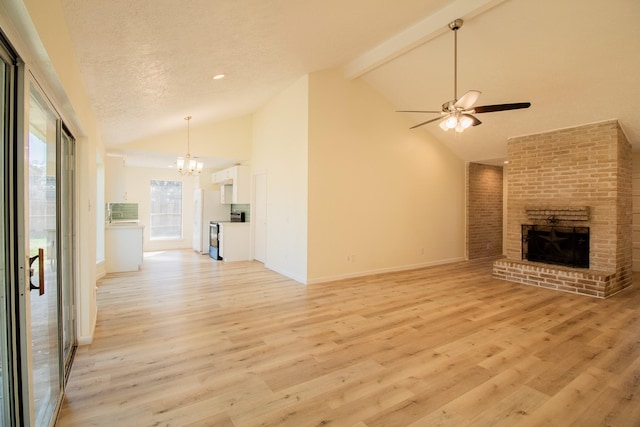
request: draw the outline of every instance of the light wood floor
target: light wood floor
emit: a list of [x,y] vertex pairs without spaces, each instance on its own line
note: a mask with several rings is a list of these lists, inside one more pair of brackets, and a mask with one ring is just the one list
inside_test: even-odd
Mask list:
[[267,270],[259,262],[218,263],[189,251],[171,251],[146,258],[141,272],[106,276],[97,290],[99,312],[94,344],[78,348],[58,426],[434,426],[640,426],[640,276],[633,287],[608,300],[599,300],[491,279],[491,261],[467,262],[406,272],[304,286]]

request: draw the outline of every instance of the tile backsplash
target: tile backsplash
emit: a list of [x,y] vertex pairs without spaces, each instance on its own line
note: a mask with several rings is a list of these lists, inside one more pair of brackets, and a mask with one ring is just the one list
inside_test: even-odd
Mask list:
[[232,204],[231,207],[231,211],[234,212],[244,212],[245,214],[245,222],[250,222],[250,204]]
[[138,203],[109,203],[106,207],[106,211],[105,216],[108,220],[114,221],[129,220],[138,220]]

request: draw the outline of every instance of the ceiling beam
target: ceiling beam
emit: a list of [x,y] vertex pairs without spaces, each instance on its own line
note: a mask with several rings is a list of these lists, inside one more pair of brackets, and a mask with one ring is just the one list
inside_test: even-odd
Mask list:
[[448,31],[448,24],[458,18],[469,19],[482,13],[502,3],[507,0],[457,0],[452,3],[388,39],[372,49],[362,54],[346,64],[343,70],[346,79],[353,79],[359,77],[391,60],[428,41]]

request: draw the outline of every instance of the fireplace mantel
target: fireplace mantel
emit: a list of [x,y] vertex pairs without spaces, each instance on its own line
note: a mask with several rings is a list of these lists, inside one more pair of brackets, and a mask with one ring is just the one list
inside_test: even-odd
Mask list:
[[551,218],[560,221],[588,221],[589,219],[590,210],[588,206],[569,207],[549,206],[539,206],[533,207],[527,206],[525,210],[528,218],[533,221],[547,221]]

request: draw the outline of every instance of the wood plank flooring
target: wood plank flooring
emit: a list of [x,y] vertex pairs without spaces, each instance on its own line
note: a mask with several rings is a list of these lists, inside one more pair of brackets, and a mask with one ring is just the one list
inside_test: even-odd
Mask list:
[[140,272],[109,275],[99,282],[97,324],[94,343],[78,349],[57,426],[438,426],[640,426],[640,276],[634,276],[634,286],[605,301],[500,281],[491,277],[491,261],[465,262],[411,271],[304,286],[266,269],[258,262],[217,263],[191,251],[170,251],[147,257]]

